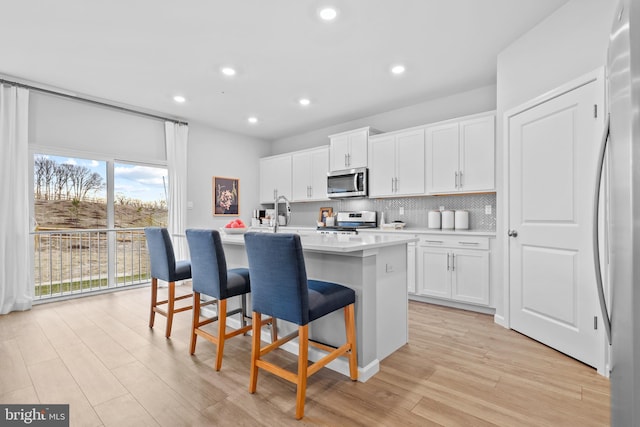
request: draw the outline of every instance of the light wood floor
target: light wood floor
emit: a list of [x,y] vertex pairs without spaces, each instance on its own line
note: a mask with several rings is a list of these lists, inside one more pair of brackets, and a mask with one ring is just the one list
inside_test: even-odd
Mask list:
[[[171,340],[164,339],[165,319],[158,315],[154,331],[147,327],[149,288],[121,292],[36,306],[32,311],[0,316],[0,403],[70,403],[72,426],[217,425],[247,426],[316,425],[349,426],[609,426],[609,382],[591,368],[523,336],[494,324],[491,316],[410,302],[410,343],[382,362],[380,372],[366,383],[353,382],[330,370],[324,369],[309,379],[305,416],[300,422],[294,420],[295,387],[262,371],[259,377],[257,394],[248,394],[250,337],[236,337],[227,342],[221,371],[216,373],[212,367],[216,348],[200,338],[195,356],[188,355],[190,312],[176,315]],[[287,352],[275,352],[279,362],[295,367],[295,359]]]

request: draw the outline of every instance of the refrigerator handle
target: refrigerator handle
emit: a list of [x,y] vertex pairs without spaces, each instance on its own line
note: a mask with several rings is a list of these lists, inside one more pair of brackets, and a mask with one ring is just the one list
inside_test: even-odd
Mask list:
[[611,336],[611,323],[604,293],[599,246],[599,223],[598,219],[601,183],[602,179],[602,174],[606,151],[607,144],[610,134],[610,117],[607,116],[605,127],[601,142],[596,173],[596,182],[593,207],[593,216],[594,220],[593,225],[593,251],[597,288],[601,311],[608,341],[610,345],[612,341]]

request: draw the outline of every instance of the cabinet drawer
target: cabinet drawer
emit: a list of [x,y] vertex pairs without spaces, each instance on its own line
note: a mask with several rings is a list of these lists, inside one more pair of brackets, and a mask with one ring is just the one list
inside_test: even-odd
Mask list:
[[489,238],[485,237],[471,236],[456,236],[448,235],[444,236],[434,235],[420,235],[419,245],[423,247],[436,247],[457,248],[472,249],[489,250]]

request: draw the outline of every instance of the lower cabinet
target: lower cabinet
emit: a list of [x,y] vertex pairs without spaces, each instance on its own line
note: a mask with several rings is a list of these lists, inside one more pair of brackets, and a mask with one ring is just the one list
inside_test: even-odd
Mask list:
[[417,278],[415,291],[411,292],[417,295],[480,305],[489,305],[489,243],[488,238],[480,237],[450,236],[420,237],[417,249]]
[[407,244],[407,288],[409,293],[416,293],[416,257],[417,245],[415,242]]

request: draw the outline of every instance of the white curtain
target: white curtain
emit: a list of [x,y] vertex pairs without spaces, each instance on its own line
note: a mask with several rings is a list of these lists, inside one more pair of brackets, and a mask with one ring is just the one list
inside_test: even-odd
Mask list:
[[188,126],[172,122],[165,122],[166,145],[167,155],[169,184],[168,219],[168,230],[172,238],[176,260],[188,259],[188,250],[186,241],[185,232],[187,209],[187,154]]
[[29,91],[26,89],[0,84],[0,259],[2,263],[0,270],[0,314],[31,309],[33,293],[31,260],[29,200],[32,194],[29,187],[28,112]]

